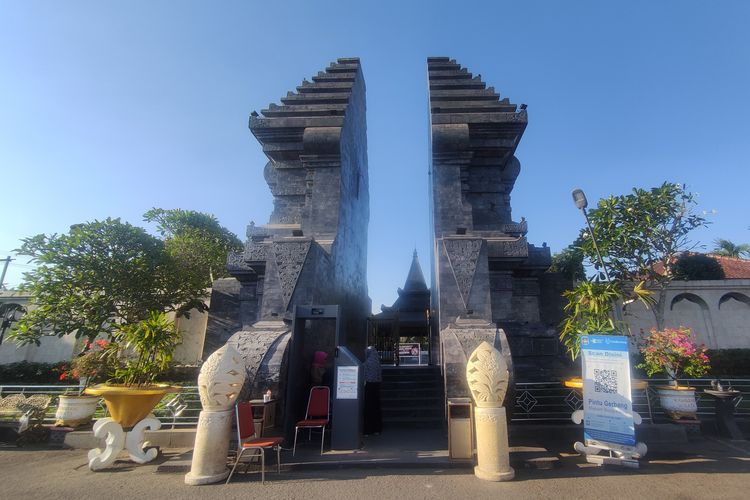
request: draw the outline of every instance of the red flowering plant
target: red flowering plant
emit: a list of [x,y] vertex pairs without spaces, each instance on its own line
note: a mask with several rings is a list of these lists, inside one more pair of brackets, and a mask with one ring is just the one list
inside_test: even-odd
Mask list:
[[105,354],[110,344],[108,341],[99,339],[93,342],[89,341],[85,342],[82,352],[72,360],[70,364],[62,366],[59,380],[64,381],[76,378],[79,382],[79,395],[83,394],[85,390],[91,382],[101,379],[105,379],[111,370],[109,358]]
[[691,338],[691,329],[682,326],[678,328],[666,328],[662,330],[652,329],[640,350],[645,360],[636,367],[644,369],[649,376],[660,373],[666,373],[670,379],[670,385],[678,385],[677,380],[682,374],[694,377],[700,377],[706,374],[710,368],[709,358],[706,353],[707,349],[704,345],[697,345]]

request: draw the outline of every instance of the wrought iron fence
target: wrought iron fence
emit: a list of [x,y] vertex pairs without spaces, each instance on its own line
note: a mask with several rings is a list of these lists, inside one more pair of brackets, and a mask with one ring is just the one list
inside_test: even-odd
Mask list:
[[[573,411],[582,408],[583,401],[580,389],[567,388],[559,381],[542,382],[515,383],[515,401],[511,421],[516,422],[569,422]],[[197,386],[184,386],[181,392],[167,394],[155,409],[154,414],[164,426],[187,427],[196,427],[201,407]],[[25,395],[44,394],[54,396],[45,416],[45,423],[50,424],[55,422],[54,416],[57,406],[57,396],[69,392],[76,393],[79,386],[67,385],[0,385],[0,397],[20,393]],[[668,379],[650,379],[648,390],[634,390],[632,394],[633,409],[640,414],[645,421],[665,421],[654,387],[668,384]],[[712,398],[704,394],[703,390],[711,387],[711,379],[688,379],[680,381],[684,385],[695,386],[699,417],[713,418],[714,413],[714,403]],[[725,385],[730,385],[734,389],[741,391],[742,395],[736,403],[736,413],[738,417],[750,418],[750,379],[724,379]],[[95,417],[100,418],[106,416],[106,409],[102,403]],[[180,400],[174,400],[179,393]]]
[[[515,383],[515,402],[513,410],[512,421],[520,422],[531,421],[570,421],[572,411],[582,408],[583,402],[581,390],[566,387],[560,382],[534,382],[530,383]],[[667,419],[662,414],[655,387],[668,384],[668,379],[648,379],[648,389],[632,390],[633,409],[646,421],[662,421]],[[688,385],[696,388],[696,396],[699,416],[714,417],[714,400],[702,392],[711,386],[712,379],[687,379],[681,381],[681,385]],[[726,379],[722,382],[743,393],[736,402],[736,416],[750,417],[750,379]]]
[[[167,393],[152,413],[161,421],[163,426],[186,427],[192,427],[197,425],[198,417],[201,407],[197,386],[186,386],[178,393]],[[55,422],[55,414],[58,404],[58,396],[68,393],[77,395],[79,387],[75,385],[0,385],[0,396],[4,397],[13,394],[23,394],[28,396],[34,394],[44,394],[53,396],[52,402],[45,415],[44,424],[51,424]],[[101,400],[94,418],[101,418],[107,416],[106,408]],[[176,396],[180,396],[178,400],[174,400]]]

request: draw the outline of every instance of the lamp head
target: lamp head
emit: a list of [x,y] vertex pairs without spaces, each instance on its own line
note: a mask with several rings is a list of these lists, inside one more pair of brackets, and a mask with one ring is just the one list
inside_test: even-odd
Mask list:
[[586,197],[584,191],[579,188],[577,188],[572,191],[572,195],[575,205],[579,209],[585,209],[588,205]]

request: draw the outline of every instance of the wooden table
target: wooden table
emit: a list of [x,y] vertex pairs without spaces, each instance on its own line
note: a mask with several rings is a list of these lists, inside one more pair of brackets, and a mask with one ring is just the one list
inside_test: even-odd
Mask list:
[[278,401],[278,399],[273,398],[268,401],[264,401],[263,399],[254,399],[250,400],[253,410],[253,417],[256,424],[256,431],[259,437],[263,436],[265,430],[275,427],[276,423],[276,412]]

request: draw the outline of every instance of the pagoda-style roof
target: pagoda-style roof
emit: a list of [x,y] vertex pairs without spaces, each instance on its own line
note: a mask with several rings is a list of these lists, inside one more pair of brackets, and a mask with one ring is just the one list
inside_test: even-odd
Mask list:
[[417,251],[414,250],[412,262],[403,289],[399,291],[399,295],[405,292],[424,291],[428,290],[418,257]]
[[378,319],[387,319],[398,317],[400,322],[404,324],[411,323],[423,325],[426,312],[430,307],[430,291],[426,284],[416,250],[415,250],[410,268],[403,288],[397,289],[398,297],[392,306],[381,306],[382,312],[374,316]]

